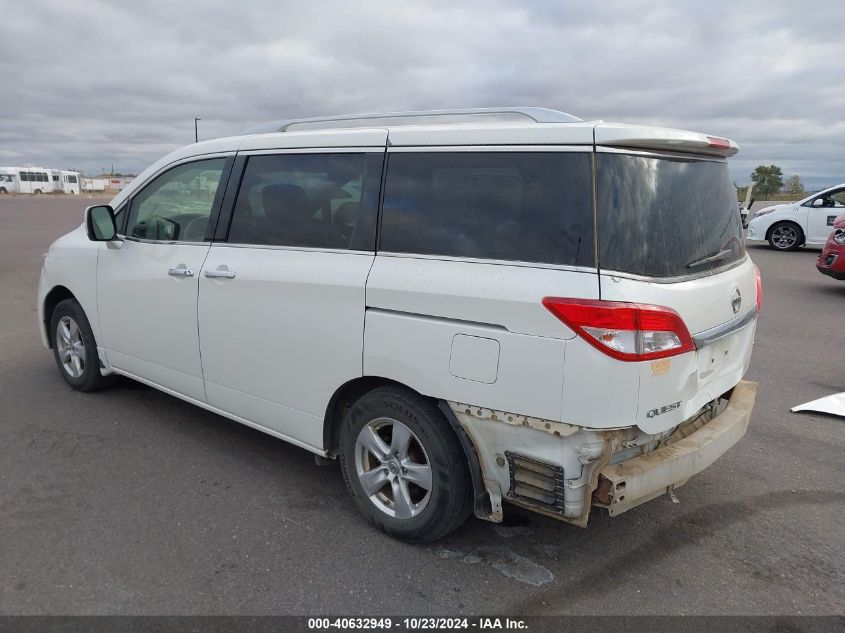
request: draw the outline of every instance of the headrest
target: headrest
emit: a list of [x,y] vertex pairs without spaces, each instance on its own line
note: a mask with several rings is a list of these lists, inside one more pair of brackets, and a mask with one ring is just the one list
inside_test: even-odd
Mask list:
[[262,192],[264,210],[267,217],[270,221],[284,224],[292,221],[296,221],[309,214],[309,202],[305,191],[299,186],[288,184],[275,184],[265,186]]
[[333,224],[340,225],[350,226],[355,224],[359,214],[360,206],[360,202],[346,202],[339,206],[334,215]]

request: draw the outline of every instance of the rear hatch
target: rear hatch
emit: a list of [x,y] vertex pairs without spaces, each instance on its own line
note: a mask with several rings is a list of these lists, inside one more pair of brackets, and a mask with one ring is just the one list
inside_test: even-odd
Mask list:
[[695,343],[697,351],[641,364],[637,423],[645,432],[660,432],[680,423],[741,380],[750,360],[757,310],[757,273],[745,250],[738,204],[725,158],[737,150],[732,142],[696,134],[666,131],[663,139],[651,129],[649,135],[637,134],[635,128],[623,128],[630,138],[619,140],[619,126],[596,131],[597,144],[617,136],[613,147],[596,145],[596,193],[601,299],[670,307],[681,316]]

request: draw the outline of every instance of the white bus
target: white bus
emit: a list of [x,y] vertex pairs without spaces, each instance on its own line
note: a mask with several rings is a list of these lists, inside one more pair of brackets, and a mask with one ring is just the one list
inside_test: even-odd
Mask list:
[[67,170],[49,169],[27,166],[29,167],[0,167],[0,194],[12,193],[39,194],[56,192],[61,193],[80,194],[80,173]]
[[18,192],[17,177],[17,171],[13,168],[0,167],[0,195],[9,193]]
[[81,173],[67,170],[54,170],[50,170],[53,183],[53,191],[55,192],[78,195],[81,191]]

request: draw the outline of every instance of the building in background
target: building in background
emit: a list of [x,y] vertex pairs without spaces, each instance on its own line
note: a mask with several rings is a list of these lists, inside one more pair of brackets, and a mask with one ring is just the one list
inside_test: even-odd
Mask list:
[[95,177],[86,177],[82,179],[82,190],[88,192],[101,192],[109,190],[121,190],[126,186],[134,179],[135,175],[126,175],[118,174],[114,175],[105,174]]

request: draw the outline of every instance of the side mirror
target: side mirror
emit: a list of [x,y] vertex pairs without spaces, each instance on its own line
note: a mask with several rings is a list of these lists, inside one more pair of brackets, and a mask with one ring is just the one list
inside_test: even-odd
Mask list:
[[88,236],[91,241],[110,241],[115,239],[116,235],[116,224],[113,209],[108,205],[95,205],[87,208],[85,212],[85,222]]
[[824,199],[822,198],[818,198],[814,200],[813,199],[812,206],[815,207],[823,207],[824,205]]

